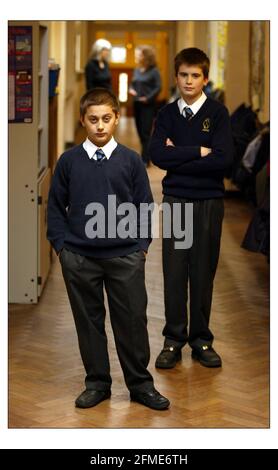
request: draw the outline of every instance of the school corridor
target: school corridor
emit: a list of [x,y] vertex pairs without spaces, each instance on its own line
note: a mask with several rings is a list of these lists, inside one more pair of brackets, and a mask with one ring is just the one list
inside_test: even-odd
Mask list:
[[[148,409],[139,404],[130,402],[117,356],[107,309],[106,325],[108,336],[112,382],[112,397],[91,409],[79,409],[74,407],[74,400],[84,388],[84,371],[80,357],[74,324],[58,258],[55,254],[47,282],[38,304],[10,304],[9,313],[9,428],[269,428],[269,266],[264,255],[247,251],[240,246],[254,212],[252,204],[239,196],[237,192],[228,191],[225,200],[225,213],[220,260],[215,282],[211,327],[215,334],[215,347],[223,359],[223,368],[209,369],[192,360],[189,346],[183,349],[182,361],[173,369],[167,370],[155,369],[154,362],[162,347],[162,329],[164,325],[163,286],[161,258],[161,239],[156,239],[152,242],[146,262],[146,280],[148,295],[148,327],[151,351],[150,370],[153,375],[157,389],[171,400],[171,407],[163,412]],[[138,151],[140,147],[133,119],[123,116],[115,138]],[[162,201],[161,182],[164,172],[153,165],[147,169],[156,203]],[[83,140],[83,132],[80,128],[76,135],[76,143]]]
[[[8,241],[9,255],[8,356],[8,429],[142,429],[269,429],[271,412],[270,399],[270,206],[270,99],[269,80],[270,72],[270,21],[164,21],[135,20],[119,21],[95,20],[84,21],[9,21],[7,46],[9,122],[8,134],[9,220]],[[118,98],[121,116],[114,139],[139,153],[145,163],[155,201],[162,203],[162,182],[165,172],[147,160],[148,142],[158,112],[162,107],[179,99],[178,74],[174,69],[175,56],[185,48],[198,48],[210,58],[210,73],[208,77],[198,75],[193,80],[203,80],[200,90],[200,100],[206,94],[218,109],[224,109],[227,130],[231,119],[234,148],[234,163],[225,179],[225,211],[219,263],[214,284],[213,301],[210,327],[215,337],[213,345],[222,358],[223,366],[215,368],[205,367],[191,358],[191,349],[187,344],[182,351],[182,359],[174,369],[155,369],[155,361],[163,346],[164,310],[161,237],[153,240],[146,258],[146,283],[148,298],[147,318],[151,355],[149,366],[157,390],[171,401],[170,409],[159,411],[131,402],[117,354],[106,300],[106,325],[112,382],[112,396],[94,407],[83,409],[75,407],[75,399],[84,389],[84,368],[80,356],[75,326],[58,258],[47,239],[47,207],[49,190],[56,164],[62,153],[87,139],[80,121],[80,99],[89,88],[106,84]],[[204,117],[201,121],[199,133],[210,143],[211,118]],[[140,96],[141,78],[145,72],[151,84]],[[185,132],[181,122],[186,105],[177,115],[180,120],[182,138]],[[209,150],[210,145],[201,143],[199,148]]]

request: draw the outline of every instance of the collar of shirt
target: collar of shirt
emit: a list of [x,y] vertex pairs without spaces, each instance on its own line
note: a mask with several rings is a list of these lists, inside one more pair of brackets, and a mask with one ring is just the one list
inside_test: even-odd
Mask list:
[[182,98],[179,99],[177,103],[179,108],[180,114],[184,115],[183,114],[183,111],[185,107],[190,107],[194,115],[197,113],[204,103],[206,101],[207,97],[203,91],[200,97],[200,98],[190,105],[186,103],[184,99]]
[[102,149],[107,159],[109,159],[112,153],[117,146],[118,145],[113,136],[112,136],[109,142],[102,147],[97,146],[87,138],[83,144],[83,147],[87,154],[90,159],[98,160],[95,154],[96,150],[100,148]]

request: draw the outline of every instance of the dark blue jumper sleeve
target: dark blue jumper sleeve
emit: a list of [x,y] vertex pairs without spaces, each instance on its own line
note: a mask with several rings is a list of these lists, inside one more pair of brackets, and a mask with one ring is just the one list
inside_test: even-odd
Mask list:
[[172,170],[178,166],[194,160],[200,159],[200,146],[166,146],[166,140],[171,136],[171,131],[170,120],[165,121],[165,118],[161,112],[159,112],[156,120],[153,134],[151,138],[150,146],[149,150],[151,159],[154,164],[160,168],[166,170]]
[[48,224],[47,233],[47,237],[53,246],[57,254],[60,252],[63,246],[68,223],[67,216],[67,208],[69,203],[68,192],[68,174],[67,165],[62,155],[57,164],[54,173],[49,193],[48,201],[47,220]]
[[[139,156],[135,166],[133,169],[132,181],[133,183],[133,202],[136,207],[137,211],[137,235],[140,246],[143,251],[148,251],[148,248],[152,240],[151,231],[151,218],[153,198],[147,173],[144,164]],[[141,232],[142,237],[143,238],[139,237]]]
[[212,137],[211,146],[212,151],[210,154],[195,161],[188,162],[171,169],[173,173],[186,174],[199,174],[218,171],[225,171],[231,166],[233,159],[233,142],[230,119],[227,109],[223,107],[217,118],[214,132]]

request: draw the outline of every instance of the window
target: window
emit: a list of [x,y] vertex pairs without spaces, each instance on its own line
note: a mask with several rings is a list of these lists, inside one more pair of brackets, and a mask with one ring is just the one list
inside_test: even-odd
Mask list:
[[111,61],[115,63],[125,63],[126,61],[127,54],[126,47],[122,46],[114,46],[113,48],[112,46],[111,57]]
[[126,73],[120,73],[119,76],[119,88],[118,93],[119,97],[119,101],[123,103],[123,102],[127,102],[128,98],[128,74]]

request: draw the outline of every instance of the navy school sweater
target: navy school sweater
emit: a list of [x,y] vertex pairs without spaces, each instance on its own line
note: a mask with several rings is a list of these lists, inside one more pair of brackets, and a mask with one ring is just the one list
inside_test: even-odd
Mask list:
[[[223,179],[227,169],[232,164],[233,144],[229,115],[227,109],[220,103],[208,97],[200,109],[192,119],[188,121],[181,115],[176,101],[163,107],[158,114],[150,144],[150,155],[154,164],[168,172],[162,181],[164,194],[176,197],[198,200],[223,197],[224,193]],[[201,146],[212,148],[212,153],[202,158],[199,151]],[[175,147],[165,145],[167,137],[171,139]]]
[[[140,203],[152,204],[153,200],[148,178],[143,162],[137,153],[120,144],[114,150],[109,159],[99,162],[89,158],[82,144],[63,153],[57,163],[50,188],[48,203],[48,225],[47,236],[57,253],[64,247],[81,255],[99,258],[110,258],[127,255],[139,250],[147,251],[149,245],[151,241],[150,229],[151,225],[150,213],[147,218],[147,234],[146,238],[140,238],[140,226],[143,222],[136,216],[134,222],[138,229],[138,237],[129,236],[123,239],[119,237],[116,230],[112,239],[108,234],[108,218],[116,218],[116,223],[123,219],[126,214],[108,214],[108,196],[115,196],[117,209],[121,203],[131,202],[138,208]],[[91,203],[100,203],[105,211],[105,220],[104,235],[94,238],[88,237],[85,228],[88,221],[94,214],[85,214],[86,207]]]

